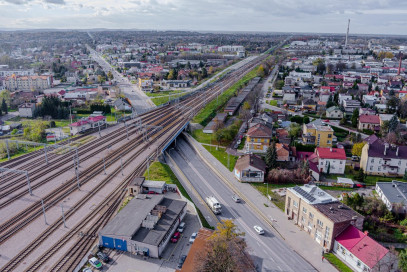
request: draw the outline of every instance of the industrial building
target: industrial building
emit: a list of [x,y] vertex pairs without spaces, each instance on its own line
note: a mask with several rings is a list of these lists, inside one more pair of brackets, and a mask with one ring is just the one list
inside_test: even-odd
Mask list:
[[184,201],[167,198],[162,195],[151,195],[139,194],[128,203],[99,233],[99,244],[105,247],[129,252],[138,255],[149,256],[155,258],[159,258],[179,224],[186,214],[186,202]]

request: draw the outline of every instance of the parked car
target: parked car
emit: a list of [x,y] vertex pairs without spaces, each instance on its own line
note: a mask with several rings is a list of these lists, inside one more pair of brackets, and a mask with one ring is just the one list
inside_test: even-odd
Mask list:
[[93,257],[89,259],[89,262],[91,266],[99,270],[101,270],[103,267],[102,263],[95,257]]
[[232,199],[237,203],[239,203],[241,201],[239,197],[235,194],[232,196]]
[[177,231],[181,233],[183,233],[184,230],[186,225],[185,222],[181,222],[179,226],[178,227]]
[[84,272],[92,272],[94,271],[90,268],[88,267],[86,268],[85,268],[81,271]]
[[359,157],[355,155],[353,155],[351,159],[353,161],[359,161]]
[[157,192],[153,191],[149,191],[148,194],[151,194],[149,195],[154,194],[159,194]]
[[193,234],[192,232],[191,238],[190,236],[189,243],[191,243],[192,244],[195,240],[197,236],[197,234],[195,231]]
[[186,255],[182,255],[179,260],[178,264],[178,268],[182,268],[183,264],[184,263],[187,256]]
[[104,263],[108,263],[110,260],[110,259],[107,254],[106,254],[101,251],[100,250],[97,254],[97,255]]
[[264,230],[259,226],[255,225],[254,228],[257,233],[261,235],[263,235],[264,234]]
[[354,185],[357,187],[360,188],[364,188],[367,186],[364,184],[358,183]]
[[171,242],[176,243],[179,239],[181,235],[180,232],[175,232],[171,239]]

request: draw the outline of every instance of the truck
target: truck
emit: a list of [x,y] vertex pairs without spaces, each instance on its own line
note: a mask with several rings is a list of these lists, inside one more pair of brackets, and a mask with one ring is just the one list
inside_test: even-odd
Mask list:
[[222,209],[221,205],[216,199],[214,196],[208,196],[210,197],[206,197],[205,200],[207,204],[214,213],[215,214],[220,214]]

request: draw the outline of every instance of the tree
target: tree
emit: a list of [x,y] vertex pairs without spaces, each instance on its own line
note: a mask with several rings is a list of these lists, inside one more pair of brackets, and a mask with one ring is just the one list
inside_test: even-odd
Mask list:
[[177,79],[177,73],[175,69],[171,69],[169,72],[169,73],[167,77],[168,80],[172,80]]
[[202,78],[206,78],[208,75],[208,73],[205,67],[203,67],[202,70]]
[[352,155],[356,156],[361,157],[362,150],[365,144],[366,143],[362,142],[360,143],[355,143],[352,148],[352,152],[351,150]]
[[208,70],[209,75],[210,74],[213,74],[214,70],[214,67],[212,66],[210,66]]
[[3,113],[4,111],[4,114],[7,114],[8,113],[8,109],[7,104],[4,98],[3,97],[2,102],[1,109]]
[[402,250],[399,254],[399,268],[403,271],[407,271],[407,249]]
[[246,234],[237,232],[237,228],[232,220],[222,220],[222,222],[218,224],[217,228],[214,232],[208,239],[204,249],[198,253],[195,262],[198,271],[203,272],[213,272],[234,271],[238,272],[251,271],[249,272],[255,271],[255,266],[247,251],[247,245],[243,237]]
[[342,120],[341,118],[340,123],[340,125],[346,125],[347,123],[347,119],[344,113]]
[[257,70],[257,75],[260,77],[264,77],[265,75],[265,70],[263,65],[260,65]]
[[365,177],[364,174],[364,172],[362,168],[360,168],[360,171],[359,169],[358,174],[355,179],[359,181],[359,182],[363,182]]
[[4,99],[7,104],[10,105],[11,99],[11,95],[10,91],[6,90],[2,90],[0,93],[0,99]]
[[389,132],[394,132],[397,128],[399,124],[399,123],[398,119],[396,115],[392,115],[394,116],[389,120]]
[[403,177],[403,180],[407,180],[407,170],[406,170]]
[[289,134],[292,139],[297,138],[301,133],[302,129],[300,125],[295,123],[291,123],[290,126]]
[[389,113],[394,113],[398,108],[400,104],[400,99],[394,96],[392,96],[387,102],[387,108]]
[[277,156],[276,143],[273,141],[272,145],[268,147],[266,155],[266,164],[270,170],[276,167],[277,163]]
[[112,80],[114,77],[111,71],[108,71],[107,76],[109,80]]
[[335,106],[335,104],[334,99],[332,95],[330,95],[327,102],[326,107],[327,109],[333,106]]
[[250,110],[251,106],[249,102],[247,100],[245,103],[244,101],[243,108],[245,110]]
[[351,119],[351,122],[353,127],[357,127],[359,115],[359,109],[355,109],[353,112]]

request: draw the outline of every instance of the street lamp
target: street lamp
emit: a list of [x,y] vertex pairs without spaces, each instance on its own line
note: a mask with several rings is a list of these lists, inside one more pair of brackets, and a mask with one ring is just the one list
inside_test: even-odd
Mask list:
[[267,184],[267,187],[266,196],[268,199],[269,193],[268,186],[268,182],[267,182],[263,184]]

